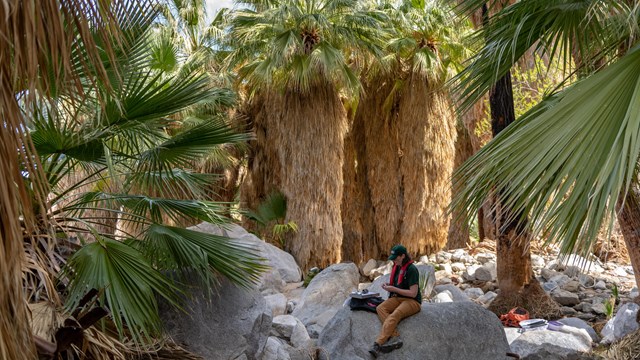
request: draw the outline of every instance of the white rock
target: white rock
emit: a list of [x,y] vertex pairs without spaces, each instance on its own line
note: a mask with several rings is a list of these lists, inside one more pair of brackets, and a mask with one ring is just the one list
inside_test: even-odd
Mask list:
[[[310,346],[310,337],[308,333],[306,328],[302,322],[296,319],[296,325],[294,328],[290,337],[290,342],[294,348],[300,348],[305,349]],[[322,325],[326,327],[326,323]]]
[[441,264],[444,263],[448,263],[451,259],[452,255],[450,253],[443,251],[441,251],[436,254],[436,259],[437,263]]
[[451,256],[451,261],[456,262],[462,262],[467,254],[465,250],[463,249],[455,249]]
[[290,356],[286,349],[286,344],[281,340],[273,336],[268,338],[263,352],[261,360],[290,360]]
[[287,300],[286,296],[280,293],[269,295],[264,297],[266,301],[267,305],[272,311],[272,316],[284,315],[287,310]]
[[375,259],[371,259],[367,261],[367,262],[364,266],[362,270],[362,271],[365,276],[369,276],[374,269],[378,267],[378,264],[376,260]]
[[625,269],[621,267],[616,267],[613,272],[614,276],[622,277],[626,277],[629,275]]
[[473,300],[478,298],[485,294],[484,293],[481,288],[472,287],[465,290],[464,291],[464,292],[469,298]]
[[484,305],[487,306],[497,297],[497,294],[496,293],[492,291],[488,291],[488,292],[481,296],[476,299],[477,302],[479,302]]
[[604,281],[600,280],[595,283],[594,288],[600,290],[605,290],[607,289],[606,284]]
[[294,329],[299,321],[294,316],[288,315],[280,315],[273,318],[272,325],[272,334],[281,338],[288,340],[290,339]]
[[476,255],[476,259],[479,263],[484,264],[490,261],[496,261],[496,255],[492,253],[480,253]]
[[451,294],[448,290],[446,290],[444,291],[439,293],[434,297],[433,302],[436,303],[444,303],[453,302],[453,298]]
[[505,327],[504,329],[507,340],[510,345],[515,339],[516,339],[523,334],[520,332],[520,328]]
[[582,337],[575,336],[574,334],[566,334],[558,331],[544,330],[527,331],[513,341],[510,345],[511,351],[518,354],[522,359],[570,359],[579,358],[580,354],[589,352],[591,349],[591,342],[587,334],[588,341]]
[[532,267],[537,268],[541,268],[545,266],[545,259],[540,256],[533,254],[532,253],[531,258]]
[[475,274],[476,270],[481,266],[475,265],[469,265],[471,266],[467,266],[466,269],[463,274],[463,278],[468,281],[472,281],[476,279]]
[[451,264],[451,267],[454,272],[461,272],[466,270],[466,266],[463,263],[459,262],[455,262]]
[[601,332],[603,338],[602,343],[610,343],[621,338],[630,333],[638,329],[639,325],[636,319],[640,305],[633,303],[627,303],[621,307],[613,318],[609,320]]

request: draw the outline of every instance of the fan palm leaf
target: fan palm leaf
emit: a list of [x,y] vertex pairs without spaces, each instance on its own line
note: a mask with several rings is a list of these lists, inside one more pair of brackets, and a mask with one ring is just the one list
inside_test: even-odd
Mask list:
[[506,129],[462,166],[456,174],[457,181],[464,189],[454,198],[453,207],[466,210],[468,220],[492,191],[499,191],[514,214],[529,213],[534,235],[544,235],[548,242],[560,242],[562,252],[587,253],[591,248],[604,221],[613,221],[616,202],[620,194],[624,194],[634,179],[634,172],[640,153],[640,101],[640,51],[636,48],[605,69],[575,84],[538,105]]

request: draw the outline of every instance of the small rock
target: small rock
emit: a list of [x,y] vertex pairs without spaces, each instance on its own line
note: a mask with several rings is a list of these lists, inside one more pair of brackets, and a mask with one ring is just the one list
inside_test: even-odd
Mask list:
[[497,276],[497,274],[496,263],[492,262],[489,262],[475,270],[475,278],[480,281],[486,281],[484,282],[492,281],[496,280]]
[[578,312],[574,308],[565,306],[561,306],[563,307],[560,307],[560,311],[563,315],[568,316],[573,316],[577,314]]
[[533,254],[532,253],[531,258],[532,267],[536,268],[540,268],[544,267],[545,263],[544,258],[543,258],[540,256]]
[[476,255],[476,259],[479,263],[484,264],[490,261],[496,261],[496,255],[492,253],[480,253]]
[[571,278],[577,277],[580,273],[581,275],[581,271],[580,267],[571,265],[573,266],[567,266],[564,271],[564,274],[570,277]]
[[560,275],[560,273],[556,271],[552,270],[548,268],[545,268],[541,270],[541,276],[548,281],[555,276]]
[[558,284],[553,281],[549,281],[542,284],[543,289],[547,292],[550,292],[558,288]]
[[281,338],[289,340],[291,336],[295,327],[296,327],[298,320],[294,317],[290,315],[281,315],[273,318],[272,325],[272,332],[271,330],[272,335]]
[[579,303],[580,301],[578,295],[575,294],[565,290],[559,289],[555,289],[551,294],[552,299],[562,305],[575,305]]
[[553,276],[550,280],[551,281],[553,281],[558,284],[558,286],[562,287],[563,286],[567,283],[571,281],[571,278],[566,275],[562,274],[558,274],[560,275]]
[[586,287],[590,287],[594,286],[595,282],[594,278],[590,275],[586,274],[581,274],[579,275],[578,276],[578,280],[582,286]]
[[578,281],[572,280],[563,285],[562,288],[564,290],[572,292],[577,292],[580,288],[580,284]]
[[434,297],[433,302],[436,303],[444,303],[453,302],[453,297],[449,291],[447,290],[444,291],[439,293]]
[[595,319],[596,317],[596,315],[589,313],[579,313],[576,317],[585,321],[591,321]]
[[626,277],[629,275],[625,269],[621,267],[616,267],[614,271],[613,272],[614,275],[620,277]]
[[463,263],[459,262],[455,262],[451,264],[451,266],[452,270],[456,272],[461,272],[466,270],[466,266]]
[[497,296],[496,292],[490,291],[477,298],[476,301],[479,302],[484,305],[489,305]]
[[591,310],[592,312],[597,314],[602,315],[606,314],[606,308],[604,303],[597,303],[592,305],[592,309]]
[[603,290],[607,289],[607,287],[604,281],[600,280],[595,283],[594,288],[599,290]]
[[465,255],[467,255],[464,249],[456,249],[451,255],[451,261],[454,262],[462,262]]
[[469,298],[473,300],[478,298],[485,294],[484,293],[480,288],[471,287],[471,288],[466,289],[464,292]]
[[481,267],[477,265],[471,265],[467,267],[463,274],[463,278],[467,281],[473,281],[476,279],[475,274],[476,270]]
[[441,265],[441,270],[444,270],[446,274],[451,275],[453,272],[451,265],[452,264],[446,263]]
[[639,294],[640,296],[640,293],[637,287],[635,287],[630,291],[629,296],[630,298],[634,298],[638,296]]
[[366,276],[370,276],[372,271],[378,267],[378,264],[376,260],[374,259],[370,259],[364,266],[362,270],[362,273]]
[[438,264],[448,263],[451,259],[452,255],[450,253],[443,251],[441,251],[436,254],[436,260]]

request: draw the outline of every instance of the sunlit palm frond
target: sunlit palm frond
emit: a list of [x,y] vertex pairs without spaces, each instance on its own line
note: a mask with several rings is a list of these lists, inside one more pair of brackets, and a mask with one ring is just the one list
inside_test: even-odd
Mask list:
[[[486,25],[473,36],[478,44],[486,44],[479,53],[472,58],[472,63],[456,77],[460,81],[457,89],[462,100],[461,111],[467,109],[489,90],[497,80],[508,72],[518,59],[528,50],[533,47],[553,59],[559,59],[564,64],[569,64],[574,55],[579,55],[584,67],[603,60],[615,53],[621,43],[627,39],[630,29],[623,26],[622,18],[626,19],[629,14],[629,8],[621,2],[613,2],[601,0],[529,0],[517,2],[506,7],[490,17]],[[473,0],[463,2],[469,6],[482,6],[481,2]]]
[[188,272],[195,271],[205,282],[213,280],[210,276],[210,268],[220,275],[243,287],[249,287],[257,283],[260,275],[266,268],[265,261],[256,251],[247,244],[238,240],[204,233],[188,229],[152,224],[145,233],[145,239],[137,245],[144,251],[161,254],[152,258],[160,260],[168,271],[172,269]]
[[465,210],[469,220],[492,192],[497,191],[514,214],[521,212],[529,214],[534,235],[545,236],[548,242],[560,242],[562,252],[577,252],[585,254],[590,250],[605,219],[613,222],[616,200],[629,189],[640,152],[640,51],[636,48],[607,68],[579,82],[536,107],[506,129],[461,167],[455,176],[462,190],[455,197],[453,204],[458,210]]

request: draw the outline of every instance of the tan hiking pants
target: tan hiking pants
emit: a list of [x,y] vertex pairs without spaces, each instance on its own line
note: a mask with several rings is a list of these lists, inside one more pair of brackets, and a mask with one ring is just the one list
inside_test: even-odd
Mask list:
[[379,318],[382,323],[382,328],[376,342],[380,345],[384,344],[391,336],[400,336],[396,329],[399,322],[403,319],[420,312],[421,308],[421,304],[414,299],[410,298],[404,298],[395,296],[397,297],[391,297],[376,307],[376,310]]

